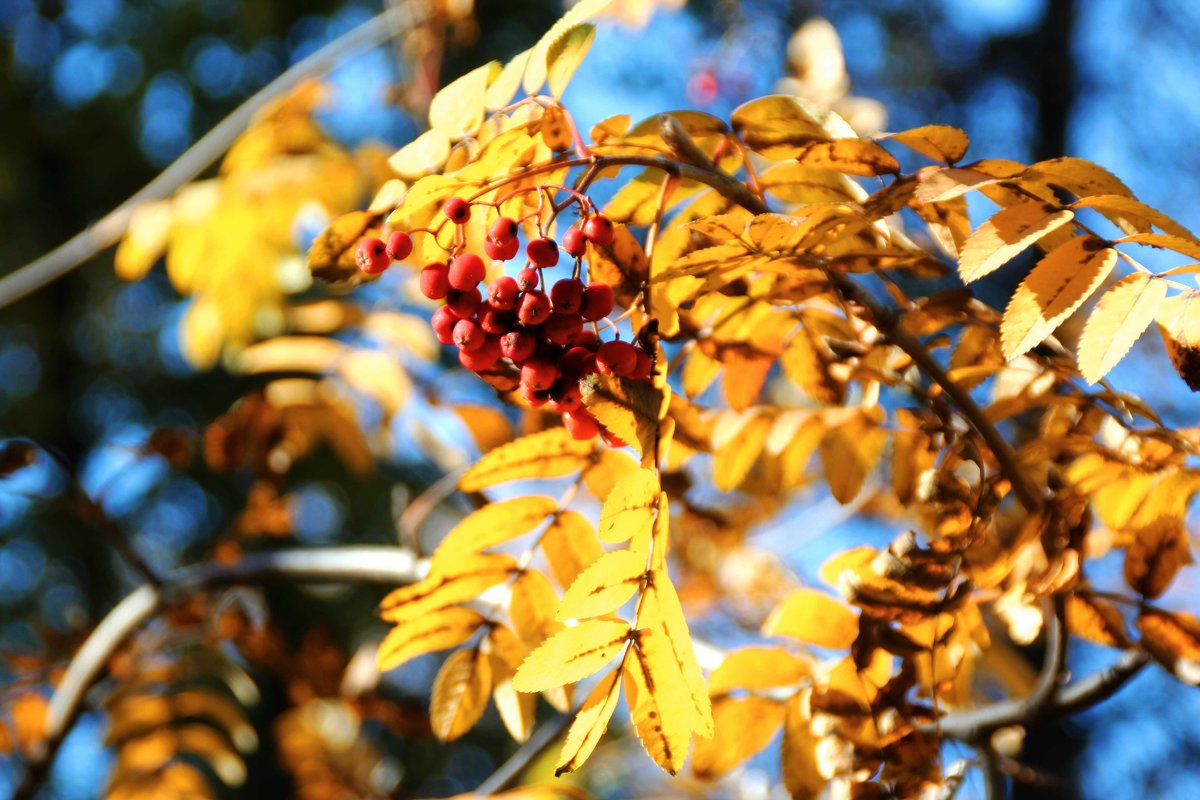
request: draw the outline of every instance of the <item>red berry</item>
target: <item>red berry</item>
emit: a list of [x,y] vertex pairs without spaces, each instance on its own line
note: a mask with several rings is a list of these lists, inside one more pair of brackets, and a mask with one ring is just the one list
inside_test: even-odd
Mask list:
[[473,253],[465,253],[454,258],[450,265],[448,274],[450,287],[463,291],[475,288],[486,276],[486,268],[481,258]]
[[551,399],[550,405],[552,410],[559,413],[576,411],[582,407],[582,395],[577,382],[564,378],[555,383],[549,391]]
[[454,223],[460,225],[464,223],[469,219],[471,212],[470,206],[464,198],[456,197],[452,197],[444,205],[443,210],[446,216]]
[[612,288],[606,284],[598,282],[591,282],[584,291],[580,308],[580,313],[586,321],[596,321],[606,318],[613,310],[615,303]]
[[555,313],[564,314],[573,314],[579,311],[585,286],[577,279],[569,278],[557,281],[551,289],[550,296]]
[[523,293],[518,306],[518,319],[525,325],[538,325],[547,320],[551,315],[551,305],[549,300],[543,292],[536,290]]
[[487,335],[477,322],[469,319],[460,319],[455,325],[453,331],[453,339],[456,346],[461,350],[471,352],[477,350],[483,345]]
[[559,378],[561,374],[559,368],[552,362],[544,358],[538,357],[526,361],[521,368],[521,383],[528,386],[533,390],[542,391],[548,390]]
[[564,250],[573,257],[578,258],[583,256],[586,252],[586,245],[587,241],[582,230],[573,228],[565,232],[562,245]]
[[447,295],[446,305],[457,317],[466,319],[473,317],[482,301],[481,295],[477,289],[473,288],[465,291],[453,290]]
[[584,329],[577,335],[571,343],[571,345],[581,347],[593,351],[597,349],[600,343],[599,337],[595,331],[591,329]]
[[443,306],[434,311],[431,322],[433,329],[438,340],[443,344],[453,344],[453,328],[460,318],[456,316],[449,307]]
[[355,257],[356,265],[364,274],[373,275],[380,274],[391,265],[386,253],[386,246],[382,240],[374,237],[369,237],[360,241],[356,249]]
[[412,252],[413,248],[413,243],[411,237],[406,232],[400,231],[395,231],[389,235],[386,245],[386,253],[391,260],[396,261],[402,261],[408,257]]
[[639,348],[636,350],[637,358],[636,364],[629,377],[635,380],[646,380],[650,378],[652,370],[652,361],[649,355],[646,351]]
[[602,344],[597,353],[597,368],[602,374],[609,375],[627,376],[632,373],[637,363],[637,356],[636,349],[628,342],[617,340]]
[[576,381],[595,371],[595,354],[583,347],[576,346],[569,348],[559,361],[559,367],[564,375]]
[[502,355],[519,365],[533,356],[537,346],[537,339],[533,334],[522,331],[511,331],[501,336],[500,343]]
[[478,316],[478,323],[486,333],[499,336],[507,333],[512,330],[516,322],[515,313],[496,309],[488,305],[483,305]]
[[583,235],[590,241],[599,246],[608,246],[612,244],[615,238],[615,230],[613,224],[608,218],[601,215],[595,215],[588,218],[583,225]]
[[489,228],[487,238],[499,245],[505,245],[516,238],[518,233],[518,225],[516,221],[508,217],[499,217]]
[[622,448],[627,446],[627,443],[622,439],[612,434],[612,433],[604,429],[601,433],[603,439],[608,446],[614,448]]
[[523,398],[533,407],[538,407],[546,404],[549,399],[548,391],[542,390],[535,390],[523,383],[520,386],[520,391]]
[[520,291],[527,292],[537,288],[539,281],[539,273],[535,268],[527,267],[518,272],[517,283]]
[[423,295],[430,299],[439,300],[446,297],[451,289],[448,278],[448,267],[443,263],[433,263],[423,268],[420,274],[420,289]]
[[502,310],[510,310],[515,308],[518,300],[519,288],[516,280],[508,276],[503,276],[490,283],[488,290],[488,301],[494,308]]
[[500,261],[509,261],[516,255],[519,249],[519,241],[515,238],[502,244],[498,244],[490,239],[486,239],[484,243],[484,249],[485,253],[490,259]]
[[545,323],[542,330],[545,338],[553,344],[564,346],[570,343],[572,339],[580,333],[582,329],[583,319],[577,314],[564,314],[554,313]]
[[480,347],[474,351],[460,350],[458,355],[461,365],[478,373],[492,368],[499,360],[501,356],[498,337],[490,336],[485,339]]
[[542,238],[530,241],[526,249],[526,253],[530,261],[536,266],[546,268],[555,266],[558,262],[559,256],[557,245],[553,239]]
[[564,426],[575,439],[584,440],[594,438],[600,431],[599,424],[590,413],[583,409],[574,411],[564,412],[562,418]]

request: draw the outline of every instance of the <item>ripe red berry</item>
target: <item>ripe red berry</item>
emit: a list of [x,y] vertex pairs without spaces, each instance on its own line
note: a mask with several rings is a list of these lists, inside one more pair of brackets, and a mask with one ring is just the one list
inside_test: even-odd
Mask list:
[[514,312],[498,310],[488,305],[481,305],[478,315],[478,321],[481,327],[486,333],[499,336],[507,333],[515,326],[516,316]]
[[443,263],[434,263],[424,267],[420,274],[420,289],[423,295],[430,299],[439,300],[445,298],[450,290],[447,265]]
[[386,244],[386,253],[391,260],[396,261],[402,261],[408,257],[412,252],[413,248],[413,243],[411,238],[408,233],[401,231],[395,231],[390,234]]
[[636,350],[637,358],[636,365],[628,377],[635,380],[646,380],[650,378],[652,370],[652,361],[648,353],[644,350],[640,348]]
[[448,274],[450,287],[463,291],[475,288],[486,276],[486,268],[481,258],[473,253],[465,253],[454,258],[450,265]]
[[446,306],[459,318],[472,318],[482,301],[481,295],[477,289],[473,288],[465,291],[453,290],[447,295]]
[[529,267],[525,267],[518,273],[517,282],[519,289],[523,292],[527,292],[537,288],[539,281],[539,273],[536,269]]
[[490,259],[500,261],[509,261],[516,255],[519,249],[519,241],[515,238],[502,244],[497,243],[487,238],[484,243],[484,249],[485,253]]
[[580,280],[572,278],[558,280],[551,289],[550,295],[554,312],[560,314],[573,314],[579,311],[583,296],[584,286]]
[[547,340],[556,345],[565,346],[569,344],[573,338],[581,332],[583,321],[579,314],[567,314],[553,313],[542,327],[543,334]]
[[527,360],[521,367],[521,383],[537,391],[546,391],[562,376],[559,369],[553,362],[541,357]]
[[453,330],[454,344],[461,350],[470,352],[478,349],[482,346],[487,335],[476,321],[468,319],[462,319],[457,321]]
[[578,258],[586,254],[586,238],[580,229],[573,228],[564,233],[562,244],[564,250],[573,257]]
[[485,339],[480,347],[474,351],[460,350],[458,355],[461,365],[478,373],[492,368],[499,360],[501,356],[498,337],[490,336]]
[[460,318],[454,314],[452,310],[446,306],[442,306],[435,311],[432,317],[431,323],[436,336],[440,343],[449,345],[453,343],[453,328]]
[[533,407],[538,407],[546,404],[549,399],[548,391],[542,390],[535,390],[523,382],[520,386],[520,392],[523,398]]
[[488,231],[488,239],[500,245],[506,244],[511,241],[516,239],[518,232],[518,225],[516,221],[508,217],[501,217],[491,224]]
[[599,246],[606,246],[611,245],[615,238],[615,229],[612,222],[608,218],[601,215],[593,215],[586,220],[583,226],[583,235],[590,241]]
[[444,205],[443,210],[446,216],[454,223],[460,225],[464,223],[469,219],[471,212],[470,206],[464,198],[456,197],[452,197]]
[[382,240],[374,237],[369,237],[360,241],[356,249],[355,256],[356,265],[364,274],[373,275],[380,274],[391,265],[386,253],[386,246]]
[[523,331],[510,331],[500,338],[501,355],[512,360],[518,366],[533,356],[537,346],[537,339],[533,334]]
[[585,440],[593,438],[600,432],[599,424],[590,413],[583,409],[579,409],[575,411],[563,412],[562,419],[564,426],[576,440]]
[[530,241],[526,249],[526,253],[530,261],[538,267],[546,268],[555,266],[558,262],[559,256],[557,245],[553,239],[542,238]]
[[576,346],[569,348],[559,361],[559,366],[564,376],[576,381],[595,371],[595,354],[583,347]]
[[577,382],[564,377],[555,383],[549,391],[551,400],[550,405],[552,410],[559,413],[576,411],[582,407],[582,395]]
[[597,368],[600,373],[607,375],[627,376],[632,373],[637,363],[637,353],[633,345],[627,342],[616,340],[601,345],[597,353]]
[[580,313],[586,321],[597,321],[606,317],[612,312],[615,304],[613,291],[611,287],[606,284],[598,282],[591,282],[584,291],[580,308]]
[[551,315],[552,311],[550,302],[545,293],[535,290],[523,293],[518,306],[518,319],[525,325],[537,325],[546,321]]
[[515,308],[518,300],[519,290],[517,282],[514,278],[507,276],[502,276],[493,281],[488,287],[488,301],[494,308],[502,310],[510,310]]
[[596,332],[591,329],[583,329],[575,338],[570,345],[585,348],[590,351],[594,351],[599,347],[600,341]]

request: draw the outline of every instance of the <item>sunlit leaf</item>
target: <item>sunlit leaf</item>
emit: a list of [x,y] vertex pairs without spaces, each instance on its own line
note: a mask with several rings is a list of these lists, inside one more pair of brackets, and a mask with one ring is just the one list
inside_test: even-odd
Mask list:
[[964,245],[959,257],[959,273],[962,280],[967,283],[980,279],[1002,266],[1034,242],[1072,220],[1074,215],[1069,209],[1061,209],[1048,203],[1034,201],[1021,203],[1001,210],[973,232]]
[[557,617],[560,621],[575,618],[581,619],[600,616],[616,610],[633,596],[639,587],[646,570],[646,559],[643,553],[629,550],[618,550],[604,555],[583,572],[570,586],[564,595],[558,610]]
[[695,748],[692,765],[697,777],[708,781],[719,778],[754,754],[765,748],[775,736],[784,722],[786,706],[778,701],[752,696],[743,698],[720,698],[713,703],[714,735],[711,740],[700,739]]
[[565,628],[548,639],[532,652],[514,676],[513,685],[519,692],[538,692],[576,682],[600,670],[614,659],[625,646],[630,630],[629,623],[619,620],[588,620],[574,627]]
[[1166,295],[1167,283],[1140,272],[1126,277],[1105,292],[1089,317],[1079,342],[1078,357],[1080,371],[1089,383],[1096,383],[1119,362],[1154,319]]
[[557,504],[552,498],[534,495],[488,504],[469,515],[450,531],[439,545],[433,556],[431,568],[432,574],[441,574],[450,566],[480,551],[526,534],[543,522],[557,509]]
[[595,26],[590,24],[581,24],[569,29],[551,43],[546,52],[546,67],[550,92],[556,98],[561,97],[567,85],[589,50],[595,35]]
[[576,440],[565,428],[553,428],[548,430],[526,436],[496,448],[479,460],[460,480],[460,488],[464,491],[478,491],[504,482],[522,479],[559,477],[576,472],[589,464],[594,447],[592,442]]
[[381,644],[378,653],[378,663],[381,671],[386,671],[399,666],[417,656],[457,646],[468,640],[485,621],[484,617],[476,611],[460,607],[451,607],[428,613],[392,629]]
[[848,649],[857,637],[859,632],[857,616],[840,601],[820,592],[809,589],[798,589],[791,594],[771,614],[763,625],[763,633],[769,636],[786,636],[805,643],[833,649]]
[[1135,532],[1125,558],[1124,571],[1126,582],[1146,598],[1155,598],[1162,594],[1171,584],[1179,570],[1192,561],[1188,534],[1181,519],[1173,516],[1160,516],[1149,525]]
[[588,758],[602,737],[616,707],[619,696],[621,669],[614,669],[597,683],[580,709],[568,730],[555,771],[556,776],[578,769]]
[[600,518],[599,533],[601,539],[612,542],[647,540],[657,511],[660,489],[657,471],[650,469],[640,469],[623,477],[615,486],[604,503]]
[[430,705],[430,723],[435,736],[440,740],[446,742],[459,738],[473,727],[485,711],[492,686],[491,664],[488,655],[475,648],[456,651],[444,662],[433,683]]

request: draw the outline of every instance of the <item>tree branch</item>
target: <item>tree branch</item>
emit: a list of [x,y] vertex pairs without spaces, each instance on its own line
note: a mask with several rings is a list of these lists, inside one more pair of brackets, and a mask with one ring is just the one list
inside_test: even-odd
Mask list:
[[128,229],[134,208],[144,201],[168,197],[214,162],[250,124],[257,113],[277,98],[291,91],[308,78],[326,73],[344,59],[356,53],[376,46],[400,34],[421,21],[407,1],[370,19],[292,66],[244,102],[208,132],[144,187],[108,214],[55,249],[0,279],[0,308],[7,306],[61,277],[119,240]]
[[539,726],[528,740],[494,772],[477,787],[473,795],[482,797],[500,792],[512,785],[525,769],[561,735],[574,715],[555,712],[555,715]]

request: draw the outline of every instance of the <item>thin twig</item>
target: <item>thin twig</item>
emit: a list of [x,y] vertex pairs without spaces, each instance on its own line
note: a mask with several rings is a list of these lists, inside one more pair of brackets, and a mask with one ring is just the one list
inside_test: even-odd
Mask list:
[[1000,767],[1000,760],[989,744],[985,743],[979,748],[980,766],[984,781],[985,800],[1005,800],[1008,796],[1008,782],[1007,777]]
[[512,785],[536,758],[558,739],[572,718],[571,714],[557,713],[539,726],[528,740],[494,772],[478,786],[474,793],[478,796],[486,796],[502,791]]

